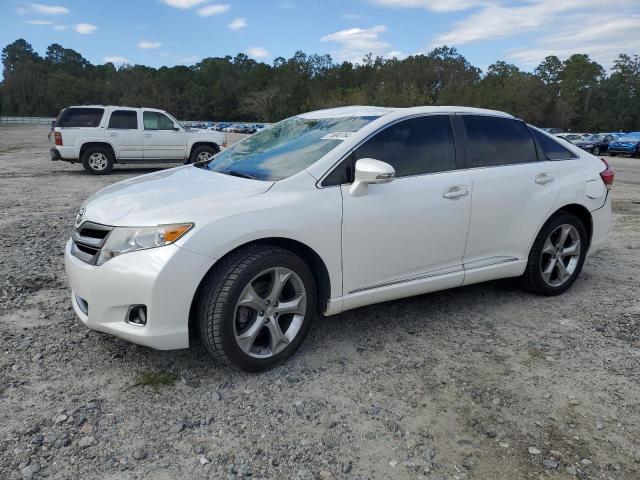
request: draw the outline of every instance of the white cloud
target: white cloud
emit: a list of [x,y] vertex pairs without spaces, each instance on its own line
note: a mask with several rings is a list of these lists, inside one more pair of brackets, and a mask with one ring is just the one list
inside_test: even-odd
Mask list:
[[359,20],[365,17],[361,14],[351,13],[346,13],[341,15],[341,18],[345,20]]
[[55,25],[54,25],[53,29],[56,31],[63,31],[67,29],[68,27],[67,25],[59,24]]
[[[589,8],[605,6],[601,0],[573,0],[569,1],[549,0],[531,0],[518,6],[488,5],[479,12],[475,13],[456,23],[450,31],[439,35],[434,39],[433,46],[445,44],[457,45],[484,40],[506,38],[526,32],[543,30],[556,21],[560,21],[559,26],[564,30],[566,26],[567,16],[570,12],[580,12]],[[630,4],[638,0],[609,0],[606,10],[610,10],[612,4]]]
[[239,30],[247,27],[247,22],[245,18],[237,18],[232,21],[232,22],[228,24],[228,28],[232,29],[233,30]]
[[24,22],[31,25],[53,25],[53,22],[46,20],[28,20]]
[[23,14],[28,13],[35,13],[47,15],[65,15],[71,13],[66,7],[60,6],[47,5],[36,3],[27,3],[26,5],[17,9],[19,13]]
[[179,63],[186,64],[193,64],[199,61],[200,59],[200,57],[196,56],[192,56],[188,57],[179,59]]
[[198,10],[197,14],[203,17],[207,17],[221,14],[227,12],[231,8],[231,4],[213,4],[204,7]]
[[513,49],[508,52],[508,57],[529,66],[538,65],[547,55],[555,55],[564,59],[576,53],[584,53],[600,63],[606,68],[610,68],[615,58],[621,53],[636,54],[640,49],[640,35],[638,35],[638,25],[640,21],[640,15],[633,15],[629,16],[614,14],[606,14],[595,16],[582,13],[574,17],[570,17],[568,22],[563,22],[566,28],[537,38],[530,47]]
[[94,32],[98,30],[98,27],[92,24],[84,23],[79,23],[74,26],[75,31],[80,34],[91,34],[96,33]]
[[465,10],[474,7],[494,3],[498,3],[494,0],[370,0],[373,4],[384,7],[391,8],[423,8],[435,12],[447,12]]
[[356,63],[361,62],[364,56],[371,52],[375,56],[398,56],[398,51],[391,51],[391,45],[379,39],[379,35],[387,31],[386,26],[379,25],[368,29],[354,28],[339,31],[322,37],[320,41],[327,42],[336,42],[342,47],[338,50],[331,52],[332,56],[341,61],[348,61]]
[[116,55],[112,56],[108,56],[104,57],[104,62],[107,63],[112,63],[117,65],[120,64],[128,64],[130,63],[128,59],[123,56]]
[[267,57],[269,56],[269,52],[265,49],[261,47],[251,47],[247,49],[247,53],[250,57],[258,59]]
[[189,9],[195,6],[200,5],[207,2],[209,0],[163,0],[163,3],[170,6],[181,9]]
[[162,43],[161,42],[157,42],[141,40],[137,43],[138,48],[143,49],[156,49],[161,47]]

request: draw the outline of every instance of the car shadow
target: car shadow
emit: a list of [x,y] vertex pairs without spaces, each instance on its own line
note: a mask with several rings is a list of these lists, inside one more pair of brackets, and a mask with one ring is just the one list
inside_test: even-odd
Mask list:
[[[460,330],[468,327],[469,318],[481,318],[480,324],[486,324],[487,334],[492,334],[495,314],[491,305],[497,302],[506,305],[522,301],[523,297],[532,296],[521,289],[515,279],[506,279],[462,287],[366,306],[328,317],[319,316],[302,345],[286,362],[270,371],[259,374],[244,372],[232,367],[216,365],[204,346],[196,339],[188,349],[161,351],[135,345],[121,339],[105,335],[105,353],[112,348],[121,352],[127,363],[151,366],[155,369],[182,372],[183,378],[191,377],[208,384],[228,383],[230,378],[236,381],[249,376],[262,375],[270,379],[287,377],[301,370],[314,370],[343,362],[347,352],[370,350],[372,344],[383,344],[405,338],[410,341],[409,335],[422,335],[430,329],[437,330],[439,335],[456,335]],[[381,355],[380,362],[386,362],[386,357]]]

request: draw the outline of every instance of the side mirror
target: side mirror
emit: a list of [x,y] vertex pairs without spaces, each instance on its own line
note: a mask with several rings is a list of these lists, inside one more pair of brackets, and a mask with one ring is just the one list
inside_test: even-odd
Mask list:
[[355,196],[360,196],[368,194],[368,184],[380,184],[392,182],[395,177],[395,169],[387,163],[370,158],[365,158],[357,161],[355,165],[355,179],[349,190],[350,195]]

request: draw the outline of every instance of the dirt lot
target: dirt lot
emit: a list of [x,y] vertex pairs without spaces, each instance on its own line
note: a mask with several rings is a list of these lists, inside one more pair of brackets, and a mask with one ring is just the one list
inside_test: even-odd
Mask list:
[[118,168],[110,177],[89,176],[79,166],[49,161],[45,127],[0,126],[0,478],[103,478],[325,478],[530,479],[551,478],[640,479],[640,275],[640,159],[611,159],[617,173],[614,195],[615,224],[608,245],[586,261],[582,276],[567,294],[554,298],[535,297],[520,290],[514,281],[494,282],[363,308],[318,321],[300,352],[279,369],[263,374],[247,374],[214,365],[202,347],[161,353],[85,329],[71,310],[63,266],[63,249],[79,204],[95,190],[114,182],[152,170],[141,168]]

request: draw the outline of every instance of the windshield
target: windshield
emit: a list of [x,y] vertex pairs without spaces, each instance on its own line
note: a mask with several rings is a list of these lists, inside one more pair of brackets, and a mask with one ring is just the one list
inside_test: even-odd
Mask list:
[[604,135],[599,135],[595,134],[593,135],[589,135],[583,138],[583,140],[588,141],[597,142],[603,142],[606,136]]
[[165,112],[172,120],[182,128],[184,128],[182,129],[188,128],[183,125],[183,124],[170,114],[167,112]]
[[270,126],[251,136],[217,155],[212,160],[195,166],[220,173],[261,180],[275,181],[289,177],[310,166],[352,134],[378,117],[374,116],[342,117],[318,119],[308,119],[300,117],[292,117]]

